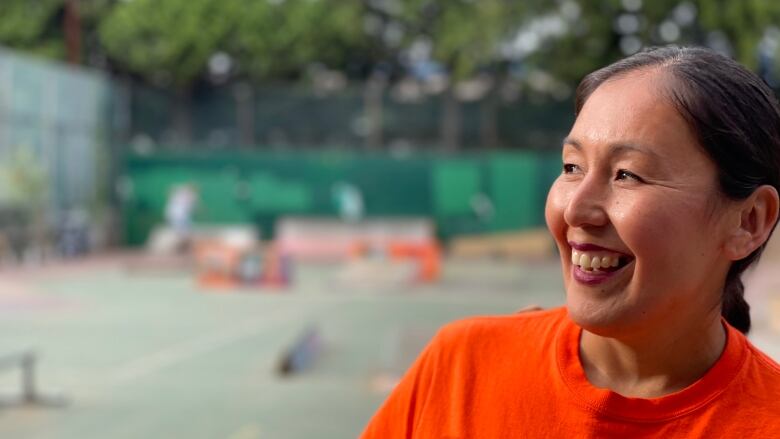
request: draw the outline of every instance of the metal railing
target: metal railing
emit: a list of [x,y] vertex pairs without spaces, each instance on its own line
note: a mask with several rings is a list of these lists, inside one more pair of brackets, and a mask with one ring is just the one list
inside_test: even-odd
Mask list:
[[0,407],[4,406],[21,405],[35,405],[59,407],[66,405],[68,401],[61,395],[42,395],[38,390],[36,380],[36,367],[38,360],[36,353],[31,350],[24,351],[0,355],[0,371],[19,368],[21,373],[20,394],[14,397],[5,397],[0,400]]

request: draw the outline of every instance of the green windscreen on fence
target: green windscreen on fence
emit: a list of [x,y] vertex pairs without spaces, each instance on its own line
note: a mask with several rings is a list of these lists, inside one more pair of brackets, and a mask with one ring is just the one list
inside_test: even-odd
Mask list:
[[482,170],[480,164],[473,160],[462,159],[458,160],[442,160],[434,164],[432,171],[433,177],[433,185],[435,196],[433,207],[437,217],[446,217],[452,215],[470,214],[473,210],[473,200],[481,191]]
[[543,224],[543,208],[547,190],[559,167],[558,160],[542,154],[526,152],[494,152],[482,154],[444,155],[422,154],[399,157],[380,153],[330,152],[221,152],[217,153],[164,153],[148,156],[131,156],[126,159],[125,170],[130,189],[124,203],[127,244],[142,245],[152,228],[163,223],[165,203],[173,187],[180,184],[192,184],[197,188],[200,200],[194,221],[205,224],[246,223],[257,225],[264,237],[273,236],[275,220],[283,216],[302,216],[335,217],[339,215],[338,190],[347,186],[360,192],[366,217],[423,216],[435,221],[439,236],[446,239],[454,235],[523,229]]
[[538,176],[542,171],[539,163],[534,156],[527,154],[501,154],[493,157],[489,160],[490,184],[492,198],[495,208],[495,215],[491,225],[497,229],[505,229],[515,227],[527,228],[539,223],[540,217],[540,189],[538,183]]

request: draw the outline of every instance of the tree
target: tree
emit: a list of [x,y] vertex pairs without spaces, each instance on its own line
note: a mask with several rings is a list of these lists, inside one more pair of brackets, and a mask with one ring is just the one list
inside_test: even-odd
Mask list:
[[756,69],[758,62],[757,51],[759,42],[764,35],[767,29],[780,23],[780,3],[772,0],[756,0],[733,2],[722,0],[699,0],[692,3],[698,7],[699,13],[698,25],[712,37],[712,33],[722,32],[731,44],[733,51],[733,56],[739,61],[752,69]]
[[[433,56],[443,64],[450,76],[449,83],[444,95],[444,109],[441,124],[443,147],[451,150],[458,149],[460,145],[461,113],[456,91],[457,84],[474,76],[481,69],[497,63],[499,57],[498,48],[500,42],[509,37],[514,28],[527,11],[523,6],[524,2],[508,2],[500,0],[484,0],[482,1],[464,1],[441,3],[438,7],[428,29],[433,42]],[[417,0],[411,2],[426,4]]]
[[[391,26],[402,29],[403,37],[396,57],[401,56],[401,51],[409,48],[421,40],[429,42],[432,49],[432,59],[442,66],[448,76],[447,86],[443,93],[444,106],[441,121],[442,143],[445,149],[458,149],[460,142],[461,118],[460,104],[455,91],[463,81],[469,80],[481,73],[492,77],[493,88],[500,82],[504,70],[500,50],[501,43],[507,40],[526,21],[547,8],[546,2],[527,1],[523,2],[503,0],[457,0],[453,1],[435,0],[402,0],[398,2],[385,2],[368,0],[367,5],[368,13],[377,15]],[[495,118],[486,118],[487,125],[495,124]],[[488,133],[496,131],[489,127],[484,132]]]
[[575,84],[587,73],[636,51],[643,47],[668,44],[708,46],[732,56],[750,68],[756,69],[758,44],[768,28],[780,22],[780,2],[768,0],[735,1],[721,0],[700,0],[690,1],[668,0],[641,1],[635,0],[606,0],[600,2],[580,1],[575,3],[579,18],[566,35],[542,47],[528,59],[529,63],[550,73],[570,84]]
[[[3,0],[0,4],[0,44],[38,56],[63,61],[68,59],[72,62],[102,67],[102,48],[96,38],[96,29],[98,24],[118,0]],[[76,45],[68,48],[68,35],[77,39]]]
[[[101,39],[110,57],[124,68],[160,85],[172,85],[177,91],[178,98],[177,124],[179,132],[189,133],[189,118],[186,113],[193,85],[207,74],[209,60],[218,52],[234,61],[233,78],[245,78],[253,82],[283,78],[296,78],[307,64],[317,61],[344,65],[348,60],[349,50],[359,42],[360,36],[354,25],[361,17],[358,3],[329,0],[287,0],[246,2],[239,0],[135,0],[117,5],[103,22],[100,28]],[[182,140],[188,140],[190,135],[186,134]]]
[[65,55],[65,48],[60,27],[53,27],[51,23],[56,22],[58,12],[63,6],[63,0],[42,0],[33,2],[22,0],[4,0],[0,5],[0,40],[4,45],[49,58],[64,59]]
[[191,136],[189,105],[193,84],[205,71],[208,61],[233,26],[233,19],[236,15],[238,3],[234,1],[194,0],[136,0],[116,5],[100,25],[100,38],[110,58],[122,67],[143,77],[154,84],[173,87],[176,91],[177,99],[175,114],[175,123],[181,136],[181,141],[189,141]]
[[361,27],[362,9],[359,2],[339,0],[277,0],[267,1],[244,2],[235,18],[232,28],[221,47],[237,61],[237,74],[255,81],[273,80],[283,78],[299,78],[308,65],[315,62],[342,69],[352,57],[365,50],[365,43]]

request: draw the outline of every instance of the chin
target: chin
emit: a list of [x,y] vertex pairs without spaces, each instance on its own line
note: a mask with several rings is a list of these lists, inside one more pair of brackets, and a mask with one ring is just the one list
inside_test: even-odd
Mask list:
[[627,329],[631,326],[629,322],[634,321],[624,310],[621,310],[613,304],[605,303],[598,303],[585,299],[567,295],[567,301],[566,305],[568,313],[573,322],[585,330],[591,333],[606,337],[616,337],[621,334],[625,334]]

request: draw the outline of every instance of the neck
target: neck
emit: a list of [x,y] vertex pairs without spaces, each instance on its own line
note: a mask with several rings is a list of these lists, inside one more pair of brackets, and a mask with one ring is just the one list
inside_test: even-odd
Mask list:
[[625,338],[614,338],[602,336],[583,330],[580,342],[580,357],[587,379],[596,387],[608,389],[627,397],[651,398],[663,396],[683,389],[702,377],[718,359],[725,348],[726,333],[718,313],[699,319],[689,319],[677,326],[667,325],[662,329]]

